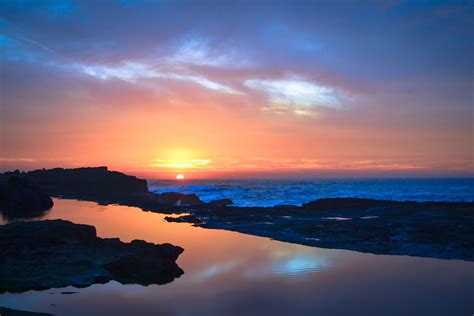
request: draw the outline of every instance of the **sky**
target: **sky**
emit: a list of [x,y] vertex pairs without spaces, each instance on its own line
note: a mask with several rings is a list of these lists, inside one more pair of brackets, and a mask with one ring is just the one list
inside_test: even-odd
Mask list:
[[474,176],[473,142],[474,60],[474,6],[472,1],[263,1],[125,1],[0,1],[0,170],[107,165],[112,169],[155,178],[171,178],[182,172],[188,178],[239,177],[343,177]]

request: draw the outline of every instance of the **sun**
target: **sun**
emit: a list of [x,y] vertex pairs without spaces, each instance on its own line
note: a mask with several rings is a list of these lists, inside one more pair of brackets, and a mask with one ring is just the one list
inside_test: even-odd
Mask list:
[[184,178],[185,178],[183,174],[177,174],[176,177],[177,180],[184,180]]

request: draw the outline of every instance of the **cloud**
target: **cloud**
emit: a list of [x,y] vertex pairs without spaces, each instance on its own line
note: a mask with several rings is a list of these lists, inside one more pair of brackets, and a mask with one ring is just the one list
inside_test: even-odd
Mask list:
[[115,66],[103,65],[75,64],[73,67],[88,75],[104,80],[117,79],[133,83],[136,83],[143,79],[166,79],[192,82],[205,88],[218,91],[229,94],[240,94],[241,92],[229,86],[211,80],[203,76],[162,70],[158,67],[153,65],[141,62],[132,62],[128,61]]
[[209,44],[209,40],[207,40],[196,38],[186,39],[181,46],[179,46],[175,53],[170,56],[165,58],[165,62],[172,64],[188,64],[200,66],[221,67],[235,67],[242,64],[242,60],[237,59],[234,52],[220,52],[216,50],[211,51]]
[[339,108],[341,104],[338,94],[335,89],[317,84],[312,82],[299,79],[265,80],[266,79],[251,79],[245,81],[244,85],[250,88],[261,92],[267,95],[270,102],[270,106],[264,107],[262,110],[279,112],[292,111],[294,114],[303,116],[314,115],[313,108],[318,107]]
[[9,157],[0,157],[0,162],[35,162],[36,160],[31,158],[27,158]]
[[267,94],[272,102],[280,103],[293,104],[299,106],[309,107],[314,106],[339,107],[340,104],[334,89],[327,87],[318,85],[307,81],[299,80],[268,80],[252,79],[244,81],[244,85],[253,89],[262,91]]

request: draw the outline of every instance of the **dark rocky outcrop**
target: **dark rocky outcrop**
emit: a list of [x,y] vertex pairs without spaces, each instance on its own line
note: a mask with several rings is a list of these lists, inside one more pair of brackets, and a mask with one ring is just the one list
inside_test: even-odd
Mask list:
[[61,220],[49,221],[16,222],[0,226],[0,292],[19,292],[69,286],[83,287],[96,283],[105,283],[112,279],[125,284],[134,283],[146,285],[167,283],[180,276],[183,272],[175,262],[179,255],[183,252],[182,248],[168,244],[157,245],[136,239],[130,243],[123,243],[117,238],[102,239],[97,237],[94,226],[74,224],[70,222]]
[[217,200],[213,200],[208,203],[209,204],[213,206],[217,206],[220,207],[232,205],[235,203],[230,199],[219,199]]
[[115,171],[109,171],[107,167],[93,167],[91,168],[84,168],[68,169],[58,168],[46,170],[46,169],[31,171],[23,174],[30,179],[48,193],[56,196],[60,195],[64,197],[91,199],[98,198],[111,198],[123,195],[131,195],[144,194],[148,193],[147,181],[142,179]]
[[407,202],[389,201],[369,199],[353,198],[327,198],[325,199],[319,199],[302,205],[302,209],[317,210],[331,211],[352,210],[363,210],[376,207],[384,207],[388,206],[401,205],[414,202]]
[[131,206],[136,206],[148,211],[157,211],[166,213],[181,212],[187,211],[182,207],[191,206],[196,206],[205,204],[194,194],[185,194],[174,192],[169,192],[161,194],[157,194],[149,192],[146,180],[138,178],[115,171],[109,171],[107,167],[93,167],[91,168],[83,168],[69,169],[57,168],[48,170],[44,169],[26,172],[8,172],[0,174],[0,178],[8,178],[13,175],[26,179],[29,183],[34,184],[44,192],[56,197],[94,201],[103,204],[109,204],[113,203]]
[[0,175],[0,212],[2,212],[4,217],[10,219],[24,217],[35,217],[40,216],[43,214],[53,206],[53,202],[49,195],[27,178],[18,172],[13,172],[4,175]]
[[204,204],[199,198],[196,194],[185,194],[174,192],[164,192],[166,193],[159,194],[159,201],[164,204],[177,206],[186,205],[191,206],[200,205]]

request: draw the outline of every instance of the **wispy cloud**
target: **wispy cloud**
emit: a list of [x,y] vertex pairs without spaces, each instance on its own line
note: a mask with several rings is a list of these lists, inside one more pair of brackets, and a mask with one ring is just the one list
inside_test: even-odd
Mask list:
[[33,162],[37,160],[30,158],[12,157],[0,157],[0,162]]
[[270,106],[264,107],[263,110],[281,112],[290,111],[297,115],[312,115],[315,113],[312,110],[316,107],[323,107],[336,108],[340,107],[341,103],[335,89],[317,84],[312,82],[299,79],[268,80],[264,79],[249,79],[244,82],[244,85],[267,95],[270,102]]
[[186,40],[172,55],[165,58],[165,62],[172,64],[189,64],[201,66],[222,67],[234,67],[243,61],[237,61],[233,53],[229,52],[224,53],[220,52],[214,52],[210,50],[208,41],[201,39],[195,38]]
[[132,62],[124,62],[118,65],[104,65],[82,64],[76,64],[73,67],[88,75],[104,80],[117,79],[123,80],[129,82],[136,83],[143,79],[166,79],[192,82],[205,88],[218,91],[229,94],[240,94],[241,92],[227,85],[213,81],[203,76],[162,70],[157,66],[141,62]]

